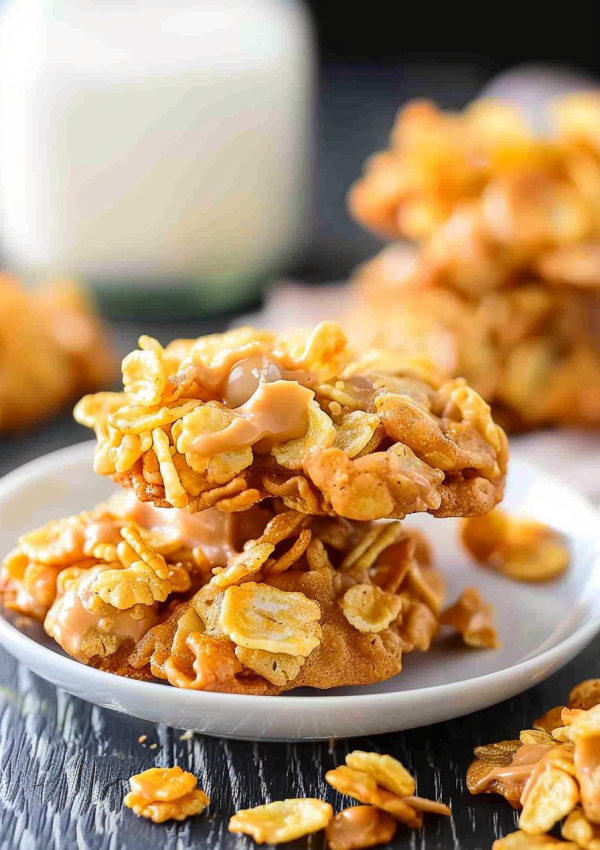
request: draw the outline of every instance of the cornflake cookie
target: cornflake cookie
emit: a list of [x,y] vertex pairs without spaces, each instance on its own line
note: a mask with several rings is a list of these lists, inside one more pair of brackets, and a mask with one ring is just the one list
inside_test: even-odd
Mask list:
[[503,102],[477,101],[460,114],[442,113],[432,104],[420,101],[409,105],[398,115],[389,150],[370,159],[364,177],[350,191],[350,209],[359,222],[391,239],[414,239],[415,249],[395,242],[357,270],[347,328],[358,345],[393,348],[407,358],[424,357],[446,377],[461,376],[491,404],[497,420],[513,431],[553,425],[600,426],[600,352],[598,319],[600,303],[600,147],[598,143],[599,95],[586,93],[567,96],[553,105],[554,135],[538,138],[518,111]]
[[133,810],[136,815],[147,818],[156,823],[161,823],[171,819],[181,821],[202,811],[210,804],[210,799],[201,789],[197,788],[197,780],[193,775],[176,766],[168,768],[152,768],[131,777],[129,781],[131,790],[124,798],[124,805]]
[[488,405],[460,379],[442,383],[424,363],[408,362],[392,352],[372,351],[357,359],[348,347],[346,338],[336,323],[326,321],[312,331],[278,335],[246,328],[195,340],[176,340],[164,349],[153,339],[141,337],[140,348],[123,360],[124,392],[85,396],[75,408],[76,420],[96,431],[95,472],[111,476],[133,492],[140,501],[198,512],[214,506],[224,512],[243,511],[268,497],[279,497],[287,507],[303,514],[334,515],[360,521],[402,517],[423,510],[438,516],[478,515],[489,511],[502,497],[507,459],[506,435],[493,421]]
[[357,270],[346,324],[352,340],[364,347],[392,348],[408,360],[425,359],[447,379],[459,374],[491,404],[496,419],[511,430],[518,431],[550,425],[597,426],[600,422],[600,354],[597,319],[600,297],[596,291],[577,291],[574,287],[549,285],[533,277],[507,281],[505,286],[470,297],[440,284],[430,285],[421,275],[416,252],[409,258],[406,247],[393,245]]
[[[400,111],[391,139],[390,149],[369,159],[364,176],[350,189],[349,207],[358,222],[390,239],[405,238],[422,242],[420,262],[424,278],[473,294],[504,284],[508,277],[521,273],[540,275],[552,283],[566,283],[588,288],[600,285],[598,258],[600,238],[600,150],[597,132],[600,96],[587,94],[568,97],[555,103],[555,135],[543,139],[535,135],[517,109],[501,102],[477,101],[460,114],[440,112],[433,104],[418,100]],[[585,108],[577,107],[576,132],[573,105],[584,96],[587,100]]]
[[[502,795],[516,808],[522,809],[519,821],[520,830],[496,842],[494,847],[503,849],[558,846],[600,850],[600,691],[597,680],[587,680],[572,690],[568,705],[555,707],[534,723],[534,728],[520,732],[520,739],[478,747],[474,750],[476,758],[467,771],[467,787],[472,794],[495,793]],[[547,834],[562,822],[562,836],[569,841],[563,842]]]
[[115,364],[106,332],[83,288],[74,282],[58,281],[30,290],[21,286],[17,279],[0,274],[0,348],[2,355],[0,366],[0,431],[16,431],[49,417],[82,392],[96,389],[112,380]]
[[164,680],[179,688],[273,695],[302,685],[320,688],[368,684],[386,679],[401,672],[403,653],[428,650],[437,633],[444,594],[444,580],[433,567],[425,539],[417,532],[406,530],[396,521],[361,523],[331,516],[311,516],[286,508],[281,500],[265,500],[244,512],[228,513],[213,509],[196,514],[139,503],[131,494],[122,493],[91,511],[53,522],[22,536],[0,569],[0,591],[5,607],[42,619],[46,630],[66,652],[81,662],[126,676]]
[[481,564],[495,569],[511,578],[526,582],[541,582],[553,579],[564,572],[568,566],[570,558],[569,550],[560,534],[550,527],[538,521],[512,516],[500,508],[496,508],[485,516],[476,518],[469,518],[463,521],[462,530],[462,542],[471,555]]

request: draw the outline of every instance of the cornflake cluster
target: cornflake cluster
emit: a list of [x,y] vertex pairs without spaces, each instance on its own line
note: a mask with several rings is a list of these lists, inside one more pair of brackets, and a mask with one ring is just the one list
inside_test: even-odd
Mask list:
[[400,111],[388,150],[373,157],[349,195],[350,208],[358,221],[388,239],[408,239],[418,243],[415,249],[395,243],[357,271],[353,335],[367,344],[397,347],[407,356],[421,356],[425,351],[444,375],[461,375],[492,404],[504,423],[515,429],[553,424],[600,425],[600,357],[597,320],[600,280],[600,97],[592,93],[570,95],[552,105],[553,135],[543,139],[535,135],[517,109],[500,102],[478,101],[460,114],[440,112],[433,104],[418,100]]
[[401,763],[391,756],[372,752],[354,751],[346,756],[346,764],[326,773],[325,779],[337,791],[364,804],[344,809],[334,816],[332,805],[317,799],[294,799],[274,802],[238,812],[229,821],[229,831],[251,835],[257,843],[279,844],[325,829],[328,847],[332,850],[358,850],[391,841],[395,834],[398,822],[413,828],[422,827],[424,812],[450,816],[452,811],[446,805],[415,796],[415,781]]
[[87,396],[77,405],[77,417],[97,430],[96,470],[122,481],[126,489],[90,511],[52,522],[23,535],[0,567],[0,595],[6,607],[41,620],[47,633],[73,658],[103,670],[143,680],[162,680],[178,688],[271,696],[297,687],[330,688],[373,684],[399,674],[405,653],[429,650],[442,625],[456,629],[469,647],[483,649],[499,647],[491,606],[471,587],[444,611],[445,583],[423,535],[391,518],[426,510],[437,516],[467,516],[463,539],[475,557],[514,577],[532,580],[550,576],[539,572],[562,541],[547,528],[495,512],[480,517],[501,499],[507,462],[506,440],[485,402],[462,381],[441,382],[392,352],[374,351],[355,362],[337,323],[324,323],[311,332],[281,336],[247,329],[197,340],[179,340],[164,348],[148,338],[123,361],[124,392]]
[[288,508],[311,515],[335,515],[353,520],[400,519],[411,512],[426,511],[438,516],[476,515],[489,511],[502,497],[507,458],[506,435],[492,420],[488,405],[461,379],[443,382],[417,361],[409,362],[392,352],[372,351],[356,360],[338,323],[325,322],[309,333],[276,334],[246,328],[195,340],[176,340],[164,349],[153,339],[142,337],[139,348],[123,360],[124,393],[101,393],[83,398],[74,411],[77,421],[95,430],[97,441],[95,471],[131,488],[140,501],[197,512],[213,507],[226,512],[245,510],[266,498],[280,498]]
[[[401,763],[391,756],[372,752],[354,751],[346,756],[346,765],[327,772],[325,779],[334,789],[365,804],[344,809],[335,815],[331,804],[316,798],[298,798],[281,800],[238,811],[229,819],[229,831],[251,836],[256,843],[282,844],[326,829],[327,847],[331,850],[360,850],[391,841],[395,834],[398,822],[417,829],[423,824],[423,813],[451,816],[451,809],[444,804],[414,796],[416,782]],[[203,810],[210,804],[210,798],[199,788],[195,776],[176,766],[171,768],[152,768],[130,778],[130,790],[123,802],[138,815],[160,823],[169,819],[182,820]]]
[[169,768],[152,768],[131,777],[129,781],[131,790],[124,798],[124,805],[133,810],[136,815],[147,818],[158,824],[172,819],[180,821],[203,811],[210,803],[210,799],[202,790],[197,788],[197,780],[193,775],[177,766]]
[[31,425],[52,415],[83,391],[95,389],[112,380],[115,364],[106,334],[83,289],[74,282],[58,281],[30,291],[21,286],[18,280],[0,274],[0,349],[2,353],[0,365],[0,431],[14,431]]
[[[533,729],[521,731],[519,740],[510,740],[475,748],[475,759],[467,771],[467,787],[472,794],[487,793],[501,794],[514,808],[521,809],[519,831],[496,841],[493,850],[516,850],[549,846],[571,850],[596,850],[600,845],[600,680],[585,680],[571,691],[567,705],[553,708],[533,723]],[[561,841],[547,834],[562,822],[562,836],[568,841]]]

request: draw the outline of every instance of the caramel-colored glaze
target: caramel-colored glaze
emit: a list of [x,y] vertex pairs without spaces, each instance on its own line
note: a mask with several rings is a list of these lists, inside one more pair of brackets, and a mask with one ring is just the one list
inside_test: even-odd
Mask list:
[[56,582],[60,567],[50,565],[30,564],[26,571],[24,581],[16,581],[14,585],[16,594],[14,606],[16,610],[22,611],[38,619],[43,620],[48,610],[51,606],[56,596]]
[[326,831],[327,842],[330,850],[361,850],[391,841],[396,831],[397,823],[389,814],[371,806],[362,805],[345,809],[339,812],[328,825]]
[[249,399],[242,405],[232,411],[234,416],[230,424],[219,432],[200,434],[185,446],[179,445],[182,450],[196,453],[202,457],[209,458],[222,453],[252,446],[259,452],[268,453],[274,445],[304,436],[308,427],[308,405],[314,397],[314,392],[298,383],[291,381],[280,380],[270,383],[261,383]]
[[133,494],[129,494],[124,510],[127,519],[147,528],[172,527],[179,533],[182,545],[193,549],[199,546],[208,559],[216,566],[226,566],[231,558],[240,553],[246,540],[259,538],[271,516],[269,512],[257,506],[241,513],[226,513],[213,508],[193,514],[184,509],[157,508],[150,503],[140,503]]
[[198,360],[192,356],[193,366],[199,383],[217,396],[223,397],[227,380],[231,372],[237,364],[245,360],[252,360],[266,358],[268,350],[264,343],[258,339],[239,348],[225,349],[212,359],[210,364]]
[[316,386],[317,382],[317,377],[306,371],[286,369],[281,365],[266,356],[262,355],[246,358],[237,362],[230,371],[223,393],[223,400],[228,407],[236,408],[247,402],[262,383],[271,383],[282,380],[296,382],[306,387]]
[[524,744],[516,752],[510,765],[504,766],[496,766],[487,774],[477,781],[472,792],[476,794],[485,792],[494,780],[500,780],[511,796],[520,797],[534,770],[554,747],[553,745],[537,744]]
[[91,584],[106,566],[89,569],[80,580],[73,581],[67,588],[63,596],[58,599],[48,613],[44,625],[46,631],[70,656],[84,660],[88,660],[82,646],[86,637],[90,631],[96,631],[101,634],[114,635],[121,641],[129,639],[137,643],[146,632],[158,622],[158,616],[154,606],[145,606],[142,619],[135,619],[128,610],[115,612],[108,618],[100,614],[93,614],[84,607],[81,600],[81,594],[86,592]]
[[216,397],[220,397],[230,406],[237,406],[247,400],[261,382],[285,379],[308,385],[315,385],[318,380],[317,376],[302,370],[302,364],[288,353],[271,351],[269,344],[257,339],[237,348],[224,350],[211,359],[210,364],[203,362],[192,355],[190,365],[194,369],[198,382]]
[[112,544],[116,545],[121,539],[120,528],[115,524],[114,520],[106,519],[91,523],[85,527],[84,534],[86,544],[92,548],[99,544]]

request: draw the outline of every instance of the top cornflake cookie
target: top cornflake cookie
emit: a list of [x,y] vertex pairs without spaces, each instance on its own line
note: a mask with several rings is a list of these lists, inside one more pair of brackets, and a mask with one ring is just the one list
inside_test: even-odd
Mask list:
[[140,501],[197,512],[214,506],[226,512],[245,510],[265,497],[280,497],[286,506],[305,513],[336,515],[357,520],[400,518],[423,510],[438,516],[469,516],[487,513],[502,497],[507,459],[506,435],[491,418],[489,406],[462,379],[441,383],[426,365],[387,351],[372,351],[356,359],[338,323],[323,322],[313,330],[281,334],[245,328],[193,340],[176,340],[165,348],[149,337],[140,338],[140,348],[126,356],[122,365],[124,392],[86,395],[75,408],[75,419],[96,432],[95,471],[132,488]]

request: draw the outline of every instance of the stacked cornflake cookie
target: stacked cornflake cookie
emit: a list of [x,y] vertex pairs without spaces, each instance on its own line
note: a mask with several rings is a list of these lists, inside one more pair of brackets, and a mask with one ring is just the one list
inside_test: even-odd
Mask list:
[[[25,534],[3,563],[0,581],[4,605],[43,620],[46,630],[74,659],[128,677],[165,680],[177,687],[249,694],[275,694],[301,686],[320,688],[372,684],[400,673],[404,653],[428,650],[443,621],[453,625],[475,646],[496,646],[490,608],[473,590],[443,615],[444,582],[423,536],[399,522],[408,514],[425,511],[439,517],[486,515],[502,498],[507,460],[506,438],[484,401],[462,380],[440,381],[428,367],[382,350],[355,357],[337,323],[323,323],[311,332],[277,335],[247,328],[195,340],[176,340],[165,348],[147,336],[123,362],[124,392],[85,396],[76,408],[76,419],[96,432],[95,472],[120,482],[126,490],[94,509]],[[502,547],[498,544],[491,555],[498,561]]]
[[600,426],[600,132],[600,96],[583,92],[551,104],[552,133],[542,138],[534,134],[519,111],[502,102],[479,101],[460,114],[440,112],[432,103],[417,101],[402,109],[392,133],[389,149],[370,158],[363,176],[350,191],[350,207],[357,220],[393,243],[356,272],[354,317],[349,322],[354,335],[369,344],[391,346],[407,353],[431,356],[446,375],[462,375],[491,405],[498,419],[516,430],[551,424]]

